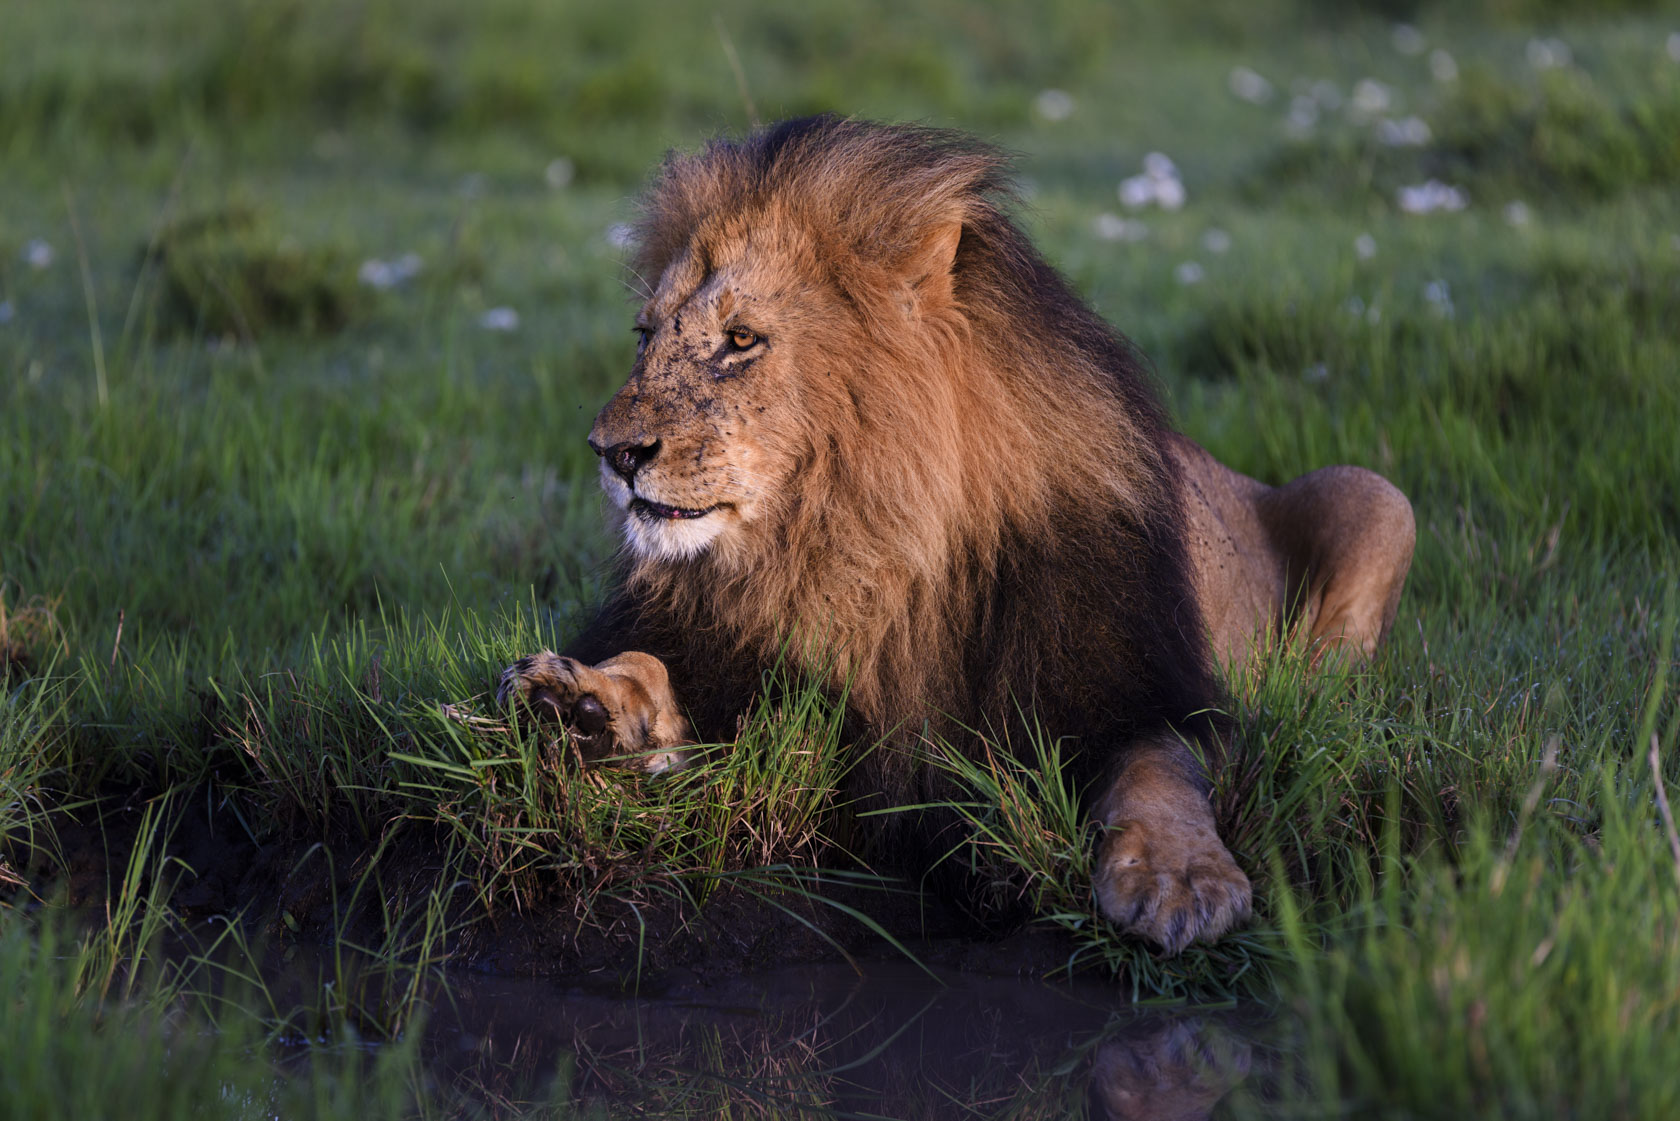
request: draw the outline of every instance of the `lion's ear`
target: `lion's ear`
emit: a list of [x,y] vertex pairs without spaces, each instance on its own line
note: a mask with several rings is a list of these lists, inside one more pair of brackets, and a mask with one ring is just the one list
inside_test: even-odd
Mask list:
[[904,273],[913,294],[913,310],[925,310],[946,306],[952,301],[954,289],[953,268],[963,229],[962,220],[956,219],[939,225],[925,236],[906,262]]

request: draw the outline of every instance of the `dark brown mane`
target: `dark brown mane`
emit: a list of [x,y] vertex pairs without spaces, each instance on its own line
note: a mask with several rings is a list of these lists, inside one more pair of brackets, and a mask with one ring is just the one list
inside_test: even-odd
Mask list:
[[[954,738],[980,728],[1021,743],[1021,714],[1076,742],[1084,779],[1111,770],[1115,747],[1169,726],[1194,731],[1217,694],[1187,561],[1178,483],[1164,449],[1167,420],[1133,347],[1076,297],[1009,218],[1008,160],[996,149],[951,131],[823,117],[792,121],[667,160],[645,200],[634,265],[651,283],[678,259],[710,261],[729,240],[766,232],[842,296],[853,322],[832,325],[835,396],[822,407],[799,479],[752,551],[628,564],[623,590],[572,652],[585,660],[627,641],[664,659],[703,736],[729,738],[767,666],[793,637],[837,643],[858,733],[911,747],[926,726]],[[910,332],[902,309],[906,266],[940,227],[961,222],[948,304],[929,309]],[[911,797],[918,769],[909,750],[878,753],[865,785],[891,799]],[[899,468],[906,447],[921,457],[913,473]]]

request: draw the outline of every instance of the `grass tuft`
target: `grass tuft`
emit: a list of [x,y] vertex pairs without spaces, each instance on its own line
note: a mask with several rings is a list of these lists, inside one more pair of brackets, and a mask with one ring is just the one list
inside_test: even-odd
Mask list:
[[160,275],[159,330],[247,341],[277,331],[325,334],[341,331],[365,312],[368,302],[357,285],[354,267],[343,252],[331,246],[303,245],[274,229],[271,221],[249,206],[233,206],[185,217],[167,225],[147,247],[145,256]]

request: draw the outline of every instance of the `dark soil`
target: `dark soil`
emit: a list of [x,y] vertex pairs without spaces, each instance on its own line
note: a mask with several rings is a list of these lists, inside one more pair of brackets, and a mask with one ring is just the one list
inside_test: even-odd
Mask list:
[[[740,887],[720,888],[699,906],[653,891],[635,902],[603,897],[581,918],[574,898],[487,909],[464,900],[451,917],[447,973],[420,970],[421,1054],[431,1077],[493,1115],[509,1101],[569,1101],[589,1115],[685,1116],[784,1110],[799,1116],[947,1117],[1008,1115],[1203,1118],[1237,1085],[1265,1094],[1269,1023],[1253,1011],[1133,1006],[1129,987],[1089,976],[1044,981],[1070,959],[1071,939],[1041,926],[992,937],[929,893],[871,890],[833,876],[809,886],[829,903],[793,891],[768,898]],[[213,790],[174,799],[159,887],[184,924],[172,931],[164,952],[221,953],[198,933],[240,921],[274,1006],[289,1009],[299,1038],[316,1038],[323,992],[342,993],[347,1021],[370,1040],[407,1029],[391,1017],[389,964],[346,947],[383,945],[385,915],[411,916],[448,870],[443,839],[417,827],[384,846],[254,842],[232,812],[217,813]],[[140,838],[145,801],[114,794],[78,816],[61,810],[37,839],[53,836],[52,852],[0,854],[22,858],[34,893],[102,919]],[[906,953],[832,902],[859,909],[916,956]]]

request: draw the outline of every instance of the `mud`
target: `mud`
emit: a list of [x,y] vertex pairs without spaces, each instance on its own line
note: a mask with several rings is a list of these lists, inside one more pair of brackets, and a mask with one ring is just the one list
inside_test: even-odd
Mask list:
[[[1229,1010],[1139,1010],[1113,982],[1065,977],[1045,982],[1072,950],[1069,941],[1047,930],[976,939],[972,922],[923,895],[836,882],[813,885],[826,899],[863,910],[901,944],[897,946],[832,904],[805,897],[720,888],[700,909],[655,895],[637,901],[603,899],[583,918],[562,898],[487,915],[464,905],[446,947],[451,966],[430,976],[422,1051],[433,1078],[487,1105],[543,1099],[644,1116],[779,1112],[794,1116],[1084,1116],[1094,1118],[1204,1118],[1237,1086],[1253,1091],[1262,1019]],[[384,846],[337,852],[318,842],[260,845],[215,808],[213,791],[180,800],[167,828],[166,895],[187,930],[219,928],[218,918],[237,918],[262,953],[267,983],[287,1007],[310,1008],[336,975],[333,942],[381,945],[379,918],[420,901],[443,870],[440,839],[417,830]],[[56,877],[34,879],[56,901],[99,912],[124,871],[143,819],[143,804],[107,798],[96,815],[57,816]]]
[[[862,883],[841,873],[802,870],[800,890],[778,890],[761,882],[715,887],[701,904],[658,881],[619,896],[602,894],[585,907],[566,893],[495,901],[488,907],[459,879],[446,915],[451,932],[440,947],[452,963],[480,973],[555,979],[603,992],[657,994],[689,984],[712,984],[749,972],[796,966],[902,961],[910,943],[917,958],[940,968],[1027,977],[1053,973],[1075,949],[1071,940],[1045,929],[976,937],[975,921],[932,894],[892,880]],[[151,864],[166,881],[161,897],[189,925],[220,919],[237,920],[254,940],[323,945],[341,939],[402,954],[408,937],[392,933],[415,922],[435,886],[452,882],[445,859],[448,838],[419,824],[380,839],[358,839],[349,828],[262,844],[253,839],[233,815],[217,813],[213,789],[178,797],[159,834],[167,839]],[[117,891],[142,827],[145,805],[139,798],[108,797],[93,809],[53,816],[50,847],[11,855],[35,894],[80,909],[100,909]]]

